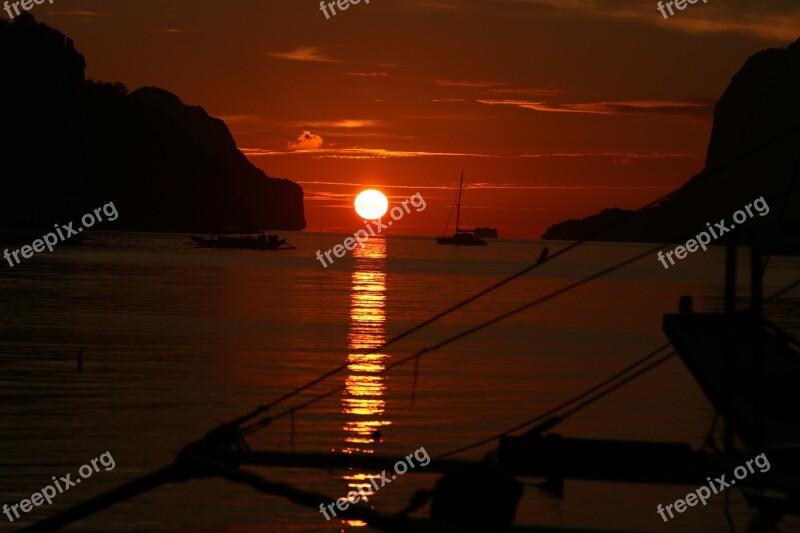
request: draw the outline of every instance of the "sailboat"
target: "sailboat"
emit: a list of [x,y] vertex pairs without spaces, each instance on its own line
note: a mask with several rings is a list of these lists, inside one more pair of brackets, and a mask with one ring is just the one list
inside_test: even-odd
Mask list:
[[[447,237],[443,236],[436,239],[437,244],[471,246],[486,246],[487,242],[482,239],[475,236],[474,231],[468,230],[463,230],[459,228],[460,215],[461,199],[463,184],[463,170],[461,175],[457,200],[457,207],[456,230],[455,234],[451,237]],[[448,222],[449,225],[449,217]]]

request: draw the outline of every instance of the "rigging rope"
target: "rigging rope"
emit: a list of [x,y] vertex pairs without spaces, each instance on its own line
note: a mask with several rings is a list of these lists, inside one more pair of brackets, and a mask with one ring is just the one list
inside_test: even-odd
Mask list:
[[[455,335],[388,365],[382,370],[375,373],[383,373],[396,367],[418,358],[428,353],[436,351],[443,347],[540,304],[550,300],[597,279],[631,264],[645,257],[662,248],[664,244],[658,244],[621,262],[606,268],[589,276],[506,312]],[[289,410],[285,410],[277,415],[266,418],[242,429],[242,433],[251,433],[269,424],[272,420],[276,420],[287,415]],[[299,410],[330,396],[345,389],[343,385],[315,397],[292,408]],[[781,291],[785,292],[800,282],[799,281]],[[776,297],[781,293],[777,293],[770,298]],[[552,257],[557,257],[555,253]],[[349,364],[344,364],[345,368]]]
[[442,233],[442,236],[445,236],[449,227],[449,223],[451,219],[453,210],[454,210],[456,203],[456,199],[455,197],[452,206],[451,204],[451,209],[449,213],[446,225]]
[[[472,444],[438,455],[433,459],[440,459],[473,449],[522,429],[547,417],[553,416],[560,411],[619,378],[645,362],[651,359],[670,346],[671,343],[666,343],[629,366],[606,379],[597,385],[561,404],[531,419],[490,437],[485,438]],[[674,356],[677,352],[673,351],[642,370],[611,387],[594,398],[558,417],[559,422],[593,403],[609,393],[659,365]],[[800,284],[800,278],[798,280],[776,292],[764,300],[765,304],[779,297]]]
[[[379,353],[391,345],[498,289],[524,275],[587,242],[595,239],[609,230],[638,215],[642,210],[655,206],[675,194],[673,191],[649,203],[637,211],[628,213],[613,223],[592,233],[586,237],[571,244],[547,257],[532,264],[425,320],[372,349],[368,349],[365,354]],[[349,363],[345,362],[303,385],[266,404],[261,406],[229,423],[231,425],[239,425],[258,416],[264,412],[337,374],[348,367]],[[745,160],[778,141],[796,132],[800,131],[800,127],[795,127],[755,147],[741,156],[728,161],[690,181],[679,190],[684,191],[729,168]],[[540,302],[528,305],[464,333],[402,360],[399,364],[403,363],[448,344],[535,305]],[[591,277],[589,281],[623,267],[663,247],[662,243],[647,252]],[[345,387],[341,387],[317,397],[317,400],[323,399]],[[541,301],[545,301],[562,293],[559,291]],[[261,421],[248,427],[262,426]],[[583,285],[581,281],[568,289]],[[386,366],[385,371],[398,365]],[[285,416],[285,412],[271,419]],[[299,406],[311,405],[312,401]]]
[[[388,365],[376,374],[385,372],[431,352],[437,351],[441,348],[488,327],[561,295],[635,262],[649,255],[663,247],[663,245],[659,244],[617,264],[606,268],[588,277],[584,278],[520,306],[461,332],[434,345],[428,347]],[[242,429],[242,433],[250,433],[267,425],[272,421],[282,418],[288,414],[289,408],[279,414],[266,418]],[[345,384],[291,408],[299,410],[330,396],[345,389]]]
[[[171,481],[183,480],[184,474],[173,464],[131,482],[28,527],[23,531],[53,531],[53,525],[61,526],[68,524],[95,513],[102,509]],[[250,412],[213,430],[206,438],[192,445],[207,445],[211,435],[221,443],[231,443],[245,434],[267,425],[274,419],[291,413],[294,429],[294,412],[337,392],[345,387],[340,387],[309,400],[286,411],[282,415],[261,420],[244,429],[239,429],[239,425],[259,415],[274,406],[296,395],[348,367],[345,363],[270,403],[259,406]],[[377,353],[392,344],[416,332],[525,274],[588,241],[596,238],[612,228],[636,216],[642,210],[626,214],[615,222],[568,246],[545,259],[540,258],[537,262],[464,300],[365,353]],[[644,254],[635,257],[582,281],[532,302],[436,345],[386,367],[383,372],[413,359],[419,360],[422,355],[542,302],[640,259]],[[245,479],[249,474],[232,469],[225,477],[250,484],[262,490],[282,493],[294,501],[302,500],[308,493],[288,494],[291,487],[278,485],[251,476]],[[753,149],[749,152],[714,169],[689,182],[681,190],[685,190],[735,164],[788,135],[800,130],[800,128],[793,128]],[[674,356],[672,352],[562,415],[558,420],[575,413]],[[800,279],[764,300],[768,302],[800,284]],[[618,375],[622,375],[664,349],[662,346]],[[670,193],[647,205],[643,209],[653,206],[675,194]],[[570,404],[592,393],[588,392],[573,399]],[[315,505],[319,498],[315,495],[311,504]],[[547,416],[549,412],[533,420],[538,420]],[[459,454],[459,450],[444,455]],[[646,252],[659,249],[661,245]]]
[[448,452],[435,457],[433,459],[442,459],[480,446],[508,435],[513,432],[520,430],[545,418],[551,416],[609,384],[657,355],[669,347],[671,343],[667,343],[641,358],[632,364],[582,393],[543,413],[535,417],[502,432],[483,439],[477,442]]

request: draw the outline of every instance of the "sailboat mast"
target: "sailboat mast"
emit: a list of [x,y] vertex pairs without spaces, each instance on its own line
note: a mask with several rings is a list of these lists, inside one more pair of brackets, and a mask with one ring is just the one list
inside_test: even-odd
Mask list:
[[460,181],[457,208],[456,233],[460,231],[459,226],[460,212],[461,198],[463,183],[463,172],[462,170]]

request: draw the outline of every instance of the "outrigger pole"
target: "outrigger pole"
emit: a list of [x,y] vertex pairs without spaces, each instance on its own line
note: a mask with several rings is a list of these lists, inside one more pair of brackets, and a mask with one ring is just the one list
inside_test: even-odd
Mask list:
[[[514,476],[676,484],[703,484],[707,473],[725,471],[742,460],[738,457],[721,456],[710,452],[692,451],[688,444],[617,441],[592,439],[564,439],[557,435],[542,436],[530,433],[519,437],[506,437],[501,440],[497,455],[502,465]],[[209,446],[209,442],[202,440],[186,447],[172,464],[66,510],[21,530],[26,533],[36,533],[54,531],[114,505],[166,484],[210,477],[217,477],[248,485],[262,492],[283,497],[302,506],[317,509],[320,503],[336,500],[321,493],[303,490],[286,483],[274,482],[238,467],[245,465],[332,469],[360,468],[373,471],[388,470],[404,457],[340,454],[295,453],[255,451]],[[467,531],[428,520],[386,515],[365,505],[352,505],[339,516],[344,519],[361,520],[382,531],[434,532],[446,527],[448,532]],[[411,472],[430,474],[462,471],[476,465],[477,461],[440,459]],[[589,532],[598,530],[562,529],[514,526],[508,531],[552,531]]]

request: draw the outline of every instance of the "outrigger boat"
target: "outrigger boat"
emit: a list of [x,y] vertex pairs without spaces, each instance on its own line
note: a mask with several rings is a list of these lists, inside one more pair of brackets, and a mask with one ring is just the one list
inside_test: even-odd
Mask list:
[[[352,505],[336,517],[343,520],[361,520],[376,529],[391,533],[517,531],[546,532],[598,532],[590,529],[512,525],[524,485],[516,478],[537,478],[546,480],[534,485],[552,497],[563,498],[565,480],[576,479],[611,482],[672,484],[694,487],[706,485],[710,477],[737,471],[758,453],[765,453],[772,468],[754,475],[729,479],[758,513],[749,526],[752,533],[775,531],[784,515],[800,515],[800,416],[797,411],[797,380],[800,375],[800,343],[762,315],[763,256],[779,254],[800,256],[800,228],[789,238],[775,238],[781,229],[766,228],[751,238],[752,262],[751,304],[748,310],[736,309],[736,238],[727,241],[726,308],[724,313],[694,313],[689,295],[680,298],[679,313],[664,315],[664,331],[724,422],[724,449],[717,448],[710,433],[704,449],[695,449],[688,443],[565,438],[553,431],[564,419],[673,356],[672,352],[586,400],[587,392],[570,401],[582,403],[558,414],[556,408],[532,420],[539,424],[522,434],[499,437],[499,446],[481,461],[445,458],[466,448],[434,458],[423,472],[444,474],[431,490],[417,491],[407,509],[391,515],[368,506]],[[277,482],[244,468],[248,465],[292,468],[390,470],[392,464],[404,461],[402,456],[356,455],[344,453],[303,453],[251,450],[243,438],[281,415],[263,416],[268,407],[264,406],[213,430],[202,439],[187,446],[171,464],[21,530],[28,533],[50,532],[124,500],[166,484],[215,477],[241,484],[314,510],[331,496]],[[430,519],[408,516],[430,500]],[[463,503],[478,494],[480,504],[466,510]],[[641,363],[668,348],[668,344],[644,358]],[[782,295],[800,283],[796,282],[773,296]],[[653,522],[661,521],[653,507]]]
[[783,228],[766,226],[750,231],[751,269],[751,301],[748,309],[736,309],[736,275],[737,235],[730,237],[727,244],[725,313],[692,313],[690,298],[682,298],[680,313],[664,316],[664,331],[703,391],[728,424],[730,431],[749,447],[800,446],[800,413],[797,409],[800,399],[797,384],[800,373],[800,342],[787,332],[764,316],[762,279],[764,272],[764,258],[770,256],[800,256],[800,228]]
[[[800,413],[797,409],[800,397],[797,385],[800,374],[800,341],[763,315],[763,277],[767,258],[771,256],[800,256],[800,226],[761,225],[746,232],[735,232],[727,240],[725,308],[724,313],[693,313],[689,296],[681,298],[678,314],[664,315],[664,331],[696,381],[724,421],[724,456],[728,458],[761,452],[767,455],[775,471],[770,471],[753,483],[754,491],[743,491],[747,502],[760,513],[754,518],[750,531],[772,531],[784,515],[800,515]],[[737,309],[737,243],[746,236],[750,246],[750,303],[747,309]],[[778,294],[798,285],[797,281]],[[768,496],[763,490],[772,489]]]
[[270,235],[260,234],[256,236],[250,235],[245,235],[237,237],[218,235],[207,239],[205,238],[193,236],[191,238],[194,244],[199,247],[210,248],[244,249],[267,250],[290,250],[296,248],[288,244],[286,239],[281,239],[276,235]]

